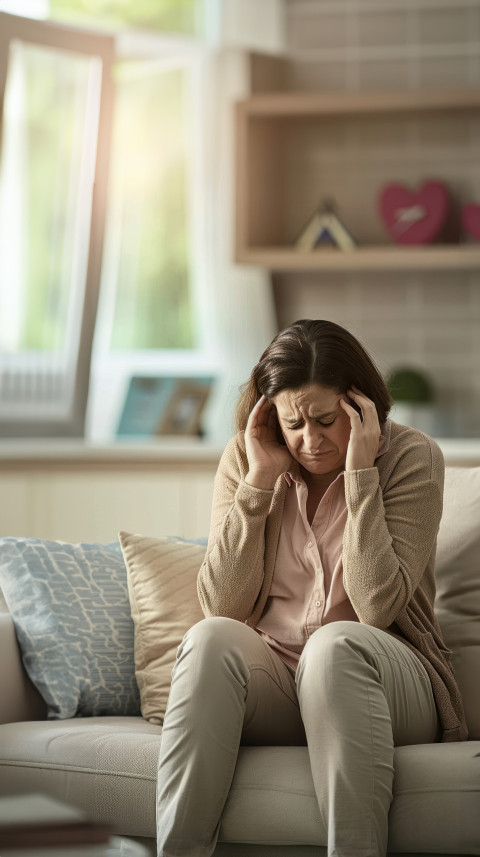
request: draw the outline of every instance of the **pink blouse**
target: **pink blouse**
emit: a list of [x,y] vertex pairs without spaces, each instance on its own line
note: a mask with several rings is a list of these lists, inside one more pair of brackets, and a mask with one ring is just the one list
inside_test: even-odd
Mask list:
[[[319,504],[311,525],[308,521],[306,508],[308,491],[298,466],[285,474],[288,485],[271,590],[263,613],[256,630],[266,641],[291,666],[295,669],[306,641],[322,625],[341,620],[359,621],[343,585],[343,569],[342,558],[343,534],[347,518],[343,472],[330,484]],[[386,421],[381,434],[385,439],[379,455],[385,454],[389,447],[390,422]]]

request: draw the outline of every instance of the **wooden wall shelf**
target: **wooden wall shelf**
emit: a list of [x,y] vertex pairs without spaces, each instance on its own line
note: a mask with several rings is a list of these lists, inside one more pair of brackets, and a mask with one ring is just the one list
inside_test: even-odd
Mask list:
[[310,252],[299,251],[294,248],[272,247],[258,247],[238,251],[236,261],[241,264],[252,265],[269,268],[273,271],[295,271],[310,270],[333,271],[416,270],[420,271],[437,270],[480,270],[480,244],[476,245],[432,245],[420,247],[376,246],[360,247],[350,252],[327,248]]
[[476,88],[453,90],[423,90],[364,92],[320,92],[316,93],[294,92],[278,92],[254,95],[237,103],[238,109],[252,116],[289,117],[298,116],[354,114],[369,113],[396,113],[402,111],[460,110],[466,108],[480,107],[480,90]]
[[[277,271],[310,270],[330,271],[409,270],[480,270],[480,243],[467,242],[459,231],[461,205],[479,201],[480,188],[474,182],[480,133],[480,89],[461,90],[336,93],[279,92],[258,94],[236,103],[236,262],[261,266]],[[390,243],[377,210],[377,195],[382,185],[400,181],[413,188],[431,177],[444,181],[452,193],[452,218],[445,243],[422,246],[404,246]],[[339,214],[358,241],[358,248],[350,253],[327,247],[307,253],[294,248],[295,239],[323,197],[334,197]]]

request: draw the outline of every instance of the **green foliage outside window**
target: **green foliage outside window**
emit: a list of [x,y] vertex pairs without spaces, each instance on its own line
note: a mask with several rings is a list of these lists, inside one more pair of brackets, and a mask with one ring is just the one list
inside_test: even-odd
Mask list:
[[[191,289],[192,269],[189,205],[191,174],[192,116],[190,73],[186,67],[168,68],[156,62],[117,64],[113,136],[110,160],[109,197],[102,271],[102,289],[107,288],[114,307],[110,349],[187,349],[196,346]],[[66,345],[71,296],[83,281],[81,273],[88,250],[90,184],[80,170],[85,151],[94,151],[97,129],[86,125],[91,60],[78,54],[17,42],[10,52],[7,92],[16,80],[10,116],[4,116],[4,134],[8,127],[13,142],[9,164],[2,163],[3,174],[16,177],[8,192],[16,194],[13,208],[22,211],[9,227],[21,237],[21,242],[12,240],[8,246],[10,269],[19,272],[11,287],[21,321],[12,348],[21,351],[62,352]],[[52,7],[128,8],[138,23],[141,9],[148,10],[160,22],[160,9],[176,11],[195,8],[195,2],[161,2],[157,0],[122,3],[107,0],[52,0]],[[82,225],[79,246],[78,213],[81,209]]]
[[[188,228],[188,192],[186,139],[190,113],[188,80],[184,70],[157,70],[149,73],[148,68],[126,63],[117,66],[115,113],[110,168],[110,201],[107,219],[108,247],[104,258],[102,288],[109,278],[115,281],[115,310],[110,346],[113,350],[191,348],[195,345],[192,313],[190,255]],[[195,36],[201,33],[204,0],[50,0],[50,16],[57,20],[79,25],[152,30]]]
[[[13,223],[3,224],[7,231],[4,247],[11,276],[0,288],[13,290],[15,308],[11,317],[11,348],[15,350],[61,352],[65,347],[71,282],[75,256],[75,244],[80,234],[76,226],[80,209],[83,237],[88,235],[85,214],[91,187],[82,187],[82,144],[87,108],[90,59],[49,48],[16,42],[10,48],[3,128],[4,135],[1,168],[3,204],[12,211]],[[83,195],[84,203],[79,206],[79,199]],[[90,151],[96,140],[90,140]]]
[[201,31],[201,10],[204,0],[50,0],[50,17],[57,20],[88,25],[101,25],[118,28],[128,27],[196,35]]
[[[28,217],[25,222],[28,232],[27,268],[28,298],[25,302],[25,311],[23,339],[19,345],[27,350],[60,350],[64,348],[65,324],[59,324],[59,315],[64,322],[65,315],[58,310],[65,300],[62,294],[62,253],[50,251],[53,246],[58,250],[64,241],[66,198],[68,191],[68,162],[72,149],[74,89],[69,74],[71,67],[59,53],[30,48],[25,53],[31,61],[26,92],[25,115],[26,145],[29,156],[26,163],[25,190],[28,201]],[[59,144],[59,129],[62,119],[64,136],[61,148]],[[55,73],[63,83],[60,88],[55,81]]]
[[106,275],[116,281],[116,304],[111,349],[190,348],[194,345],[190,288],[190,252],[188,239],[187,142],[190,115],[188,78],[184,69],[151,70],[119,66],[110,180],[109,230]]

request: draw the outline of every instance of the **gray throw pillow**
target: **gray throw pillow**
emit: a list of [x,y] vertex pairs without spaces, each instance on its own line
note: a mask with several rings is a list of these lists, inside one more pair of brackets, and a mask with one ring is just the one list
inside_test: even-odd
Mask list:
[[12,616],[25,669],[47,704],[49,719],[63,719],[78,716],[123,715],[140,715],[140,701],[135,676],[134,653],[134,628],[130,612],[126,570],[119,543],[97,544],[74,544],[30,538],[0,537],[0,585]]

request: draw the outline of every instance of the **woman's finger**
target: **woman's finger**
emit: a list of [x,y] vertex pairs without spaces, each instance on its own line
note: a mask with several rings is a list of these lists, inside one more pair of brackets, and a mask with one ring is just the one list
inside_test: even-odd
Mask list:
[[357,402],[363,406],[367,406],[371,408],[375,408],[375,404],[371,399],[356,388],[357,387],[352,386],[347,392],[350,397],[356,402]]
[[345,399],[341,399],[340,402],[341,407],[346,411],[349,416],[355,418],[360,421],[361,417],[358,411]]
[[270,407],[268,411],[267,421],[270,427],[275,428],[278,422],[278,418],[276,408],[270,401],[269,403]]
[[257,424],[263,426],[270,427],[273,408],[272,404],[263,396],[258,410],[257,419]]
[[256,402],[249,415],[248,419],[247,424],[251,424],[257,421],[262,407],[266,400],[263,394],[257,402]]
[[354,387],[353,387],[347,391],[349,396],[361,410],[361,418],[364,423],[365,419],[369,424],[379,425],[378,420],[378,416],[375,404],[370,398],[361,393]]

